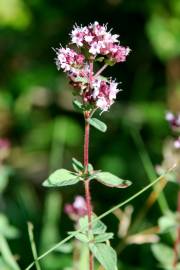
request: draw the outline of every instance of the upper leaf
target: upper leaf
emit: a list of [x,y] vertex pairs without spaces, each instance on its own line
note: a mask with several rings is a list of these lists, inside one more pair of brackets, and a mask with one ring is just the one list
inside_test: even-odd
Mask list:
[[72,158],[72,165],[73,167],[76,172],[83,171],[84,169],[84,167],[82,163],[76,159],[74,158]]
[[112,247],[103,243],[96,243],[94,244],[90,244],[89,246],[91,251],[96,258],[99,262],[104,268],[106,270],[117,270],[117,256],[115,252]]
[[83,104],[79,101],[75,99],[74,101],[73,99],[73,105],[76,110],[81,111],[83,110]]
[[108,172],[101,172],[96,175],[96,179],[103,184],[110,187],[123,188],[125,188],[131,185],[131,182],[128,180],[124,180]]
[[89,118],[88,121],[90,125],[91,125],[102,132],[106,132],[107,128],[106,124],[99,120],[100,119],[94,118]]
[[43,182],[43,186],[48,187],[57,187],[71,185],[75,184],[80,181],[80,180],[77,175],[76,175],[69,171],[65,169],[61,169],[57,170],[49,176],[49,178]]

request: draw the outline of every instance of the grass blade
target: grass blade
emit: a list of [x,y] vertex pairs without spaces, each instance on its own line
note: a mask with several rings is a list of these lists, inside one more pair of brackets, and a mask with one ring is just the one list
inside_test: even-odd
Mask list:
[[38,257],[35,243],[34,238],[33,231],[33,227],[32,223],[28,222],[28,231],[31,247],[33,256],[35,263],[35,265],[37,270],[41,270],[40,265],[38,261]]

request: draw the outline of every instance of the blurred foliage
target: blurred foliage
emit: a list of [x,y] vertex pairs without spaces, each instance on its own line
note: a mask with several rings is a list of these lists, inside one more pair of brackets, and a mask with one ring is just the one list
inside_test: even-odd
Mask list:
[[[180,50],[180,0],[146,0],[142,1],[134,0],[53,0],[0,0],[0,58],[1,62],[0,85],[0,136],[8,138],[12,144],[9,158],[1,169],[0,182],[0,235],[3,235],[1,231],[1,223],[8,228],[6,234],[15,234],[17,229],[17,238],[9,239],[4,235],[5,247],[10,247],[7,254],[15,254],[15,258],[23,270],[32,261],[32,257],[27,230],[27,221],[31,221],[34,225],[34,235],[39,254],[64,237],[67,231],[73,229],[73,225],[63,211],[64,203],[72,201],[75,194],[85,194],[81,186],[63,189],[63,191],[48,191],[41,187],[42,182],[50,172],[62,166],[71,170],[71,155],[82,161],[83,135],[83,123],[81,115],[75,112],[72,105],[71,89],[62,73],[57,71],[54,62],[55,54],[51,48],[66,44],[69,32],[75,22],[79,24],[86,24],[96,20],[102,23],[108,23],[121,38],[121,43],[129,45],[132,50],[127,62],[104,72],[107,76],[113,73],[122,84],[124,91],[119,93],[117,103],[112,106],[110,112],[102,114],[102,119],[107,123],[108,129],[106,134],[102,134],[95,130],[91,130],[90,159],[96,169],[108,170],[122,177],[132,180],[133,185],[126,190],[110,190],[97,183],[92,185],[94,209],[97,213],[101,213],[120,201],[128,197],[150,181],[156,173],[152,171],[154,166],[161,163],[162,157],[162,150],[165,139],[170,133],[164,118],[165,111],[168,110],[167,103],[177,110],[179,106],[177,95],[171,93],[171,89],[178,85],[180,76],[175,78],[171,75],[171,71],[178,73]],[[161,260],[158,254],[159,246],[154,246],[156,262],[149,244],[139,245],[133,243],[121,251],[119,258],[119,269],[155,270]],[[46,270],[57,269],[72,269],[72,250],[75,243],[71,242],[42,261],[42,265]],[[135,234],[156,225],[161,212],[158,204],[153,204],[136,228]],[[170,208],[175,209],[177,186],[168,184],[164,191]],[[138,131],[143,141],[148,157],[151,163],[149,176],[142,152],[132,134]],[[149,195],[146,193],[134,202],[133,220],[136,212],[140,210]],[[114,217],[104,220],[117,237],[119,221]],[[0,260],[0,269],[5,270],[13,269],[1,255]],[[123,238],[116,237],[111,244],[118,247],[123,242]],[[82,258],[88,254],[81,256],[81,268],[85,270],[86,261]],[[165,237],[164,241],[171,245],[171,240]],[[171,69],[167,68],[175,60],[177,65],[171,65]],[[82,247],[76,247],[77,251],[81,249],[86,252]]]

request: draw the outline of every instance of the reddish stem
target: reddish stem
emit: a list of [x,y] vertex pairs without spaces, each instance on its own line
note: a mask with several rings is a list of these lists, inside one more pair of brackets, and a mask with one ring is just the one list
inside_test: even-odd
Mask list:
[[[85,128],[84,145],[84,160],[85,174],[89,173],[88,172],[89,154],[89,136],[90,126],[88,122],[88,120],[90,116],[89,112],[85,112],[84,116],[85,118]],[[92,228],[92,223],[91,225],[92,217],[92,209],[91,202],[90,185],[90,180],[87,178],[85,181],[85,193],[87,209],[88,221],[89,225],[88,226],[88,232],[91,232]],[[89,270],[93,270],[93,256],[89,250]]]
[[98,70],[98,71],[95,75],[94,77],[96,77],[100,75],[107,67],[109,65],[105,64]]
[[[178,255],[179,257],[178,251],[178,247],[180,244],[180,226],[178,226],[177,231],[177,235],[174,245],[174,256],[173,265],[173,269],[177,269],[176,268],[178,261]],[[180,215],[180,189],[178,193],[177,209],[177,213],[179,213]]]

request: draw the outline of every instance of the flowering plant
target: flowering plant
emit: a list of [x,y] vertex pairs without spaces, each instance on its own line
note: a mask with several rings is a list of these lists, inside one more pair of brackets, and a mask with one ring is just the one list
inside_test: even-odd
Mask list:
[[[109,240],[114,235],[111,233],[107,233],[105,224],[98,220],[94,222],[95,216],[92,210],[90,187],[90,181],[96,180],[109,187],[125,188],[129,186],[131,182],[120,178],[108,172],[103,172],[100,170],[94,170],[93,166],[89,163],[89,139],[90,125],[105,133],[107,128],[104,122],[92,117],[98,108],[101,112],[107,111],[114,102],[119,91],[117,82],[111,78],[103,77],[101,74],[107,66],[111,66],[117,63],[124,62],[130,51],[129,47],[121,46],[118,40],[119,35],[113,34],[107,30],[107,25],[101,25],[97,22],[84,27],[75,25],[70,35],[71,37],[70,47],[55,49],[56,55],[56,63],[58,70],[61,69],[66,73],[70,83],[73,88],[73,93],[75,97],[73,101],[74,106],[83,113],[85,121],[84,152],[84,160],[83,164],[75,158],[71,159],[74,172],[64,169],[60,169],[51,174],[43,184],[45,187],[58,187],[72,185],[82,181],[85,187],[85,195],[86,203],[80,216],[78,222],[78,228],[82,230],[74,236],[79,240],[86,243],[89,249],[89,270],[94,270],[93,257],[95,257],[104,268],[106,270],[116,270],[117,259],[116,254],[110,245]],[[76,198],[76,203],[72,205],[66,205],[66,210],[74,220],[79,214],[79,209],[77,206],[80,198]],[[95,62],[101,63],[102,67],[95,72]]]

